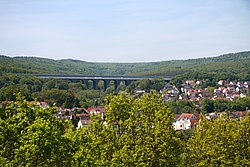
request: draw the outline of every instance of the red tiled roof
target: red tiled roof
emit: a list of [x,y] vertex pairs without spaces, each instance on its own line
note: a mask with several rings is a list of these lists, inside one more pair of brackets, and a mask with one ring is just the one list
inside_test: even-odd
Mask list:
[[201,98],[197,98],[195,97],[190,99],[192,101],[201,101]]
[[178,119],[180,116],[181,115],[175,114],[174,113],[174,118]]
[[181,115],[178,119],[178,121],[183,120],[181,119],[186,118],[190,119],[193,115],[194,114],[185,114],[185,113]]
[[2,101],[2,104],[7,104],[9,102],[7,101]]
[[205,93],[207,92],[207,90],[199,89],[198,92]]
[[214,100],[230,100],[230,98],[227,98],[215,97]]
[[199,123],[199,119],[193,120],[192,118],[190,121],[192,126],[194,126],[198,121]]
[[90,116],[90,114],[76,114],[77,117],[88,116]]
[[200,114],[193,114],[183,113],[178,119],[178,121],[184,118],[186,118],[191,119],[191,118],[193,115],[197,117],[198,120],[200,116]]
[[200,118],[200,114],[193,114],[199,119]]
[[230,87],[234,87],[234,84],[226,84],[226,86]]
[[43,106],[47,105],[47,103],[45,102],[39,102],[40,105]]
[[97,107],[91,108],[90,106],[87,110],[88,114],[89,113],[92,111],[97,111],[101,113],[103,113],[107,111],[101,108]]
[[245,117],[246,115],[247,117],[248,113],[247,111],[243,111],[239,113],[241,114],[240,115]]
[[[178,121],[183,120],[181,119],[186,118],[190,120],[192,126],[196,124],[198,121],[199,123],[200,115],[201,114],[189,114],[185,113],[181,115],[178,119]],[[191,119],[191,118],[193,115],[196,116],[197,119]]]

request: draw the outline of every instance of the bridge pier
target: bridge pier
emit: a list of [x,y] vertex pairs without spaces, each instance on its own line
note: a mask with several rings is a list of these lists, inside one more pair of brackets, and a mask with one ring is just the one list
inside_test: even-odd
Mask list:
[[128,80],[124,80],[126,88],[128,85],[129,87],[129,84],[133,81]]
[[[110,86],[110,82],[113,81],[114,83],[114,91],[117,91],[118,86],[121,81],[124,81],[126,86],[128,86],[133,81],[135,81],[147,79],[151,79],[160,78],[156,76],[154,77],[149,77],[131,76],[87,76],[83,75],[65,74],[35,74],[32,76],[36,76],[40,78],[49,78],[62,79],[71,80],[69,81],[77,80],[81,80],[83,85],[84,83],[86,84],[88,88],[91,88],[87,85],[90,85],[89,81],[91,80],[92,82],[92,89],[97,89],[98,87],[98,83],[100,80],[104,81],[104,90],[105,90]],[[168,78],[164,77],[166,78],[162,78],[165,82],[169,82],[171,79],[172,78]]]
[[86,88],[89,88],[89,85],[88,80],[86,80],[82,79],[81,82],[81,83],[86,85]]
[[91,80],[92,82],[92,89],[97,90],[98,82],[97,80]]
[[118,80],[114,80],[114,91],[116,92],[118,87],[119,81]]
[[106,91],[106,90],[110,85],[110,80],[103,80],[104,82],[104,91]]
[[86,81],[84,80],[80,80],[81,82],[81,84],[85,84]]

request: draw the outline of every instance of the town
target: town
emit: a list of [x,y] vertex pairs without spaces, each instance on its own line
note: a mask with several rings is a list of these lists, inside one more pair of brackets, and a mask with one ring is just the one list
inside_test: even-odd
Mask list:
[[[235,120],[240,119],[246,117],[249,111],[249,104],[246,106],[241,106],[241,108],[230,108],[232,109],[230,113],[226,111],[230,110],[209,110],[205,112],[201,109],[204,108],[203,103],[204,99],[215,101],[230,101],[235,102],[237,99],[242,98],[249,96],[249,91],[250,81],[237,82],[233,81],[219,80],[216,87],[207,87],[203,89],[201,88],[205,82],[201,80],[193,81],[195,80],[188,80],[181,84],[180,90],[173,85],[166,83],[163,88],[158,92],[161,93],[163,99],[166,103],[170,102],[181,101],[187,101],[194,102],[196,108],[187,108],[186,106],[187,111],[184,110],[183,113],[174,114],[173,122],[173,126],[175,130],[186,130],[196,126],[202,117],[209,119],[220,116],[222,112],[227,112],[228,116]],[[94,107],[82,108],[77,107],[69,108],[58,107],[57,118],[62,119],[71,120],[74,125],[77,129],[89,125],[91,120],[91,116],[95,115],[100,114],[103,121],[105,121],[105,115],[106,111],[103,106],[92,106]],[[149,93],[144,90],[135,89],[134,94],[139,96]],[[44,108],[50,105],[45,102],[39,102],[38,105]],[[127,93],[123,91],[122,93]]]

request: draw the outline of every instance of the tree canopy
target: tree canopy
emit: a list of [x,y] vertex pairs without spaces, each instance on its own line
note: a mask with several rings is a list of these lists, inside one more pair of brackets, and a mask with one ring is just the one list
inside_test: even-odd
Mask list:
[[188,140],[187,145],[187,156],[186,163],[190,166],[250,166],[250,140],[249,142],[250,134],[250,119],[249,115],[246,119],[234,120],[226,115],[222,113],[221,117],[209,120],[207,119],[203,119],[200,124],[195,131],[191,139]]
[[106,99],[105,107],[107,111],[105,115],[95,115],[91,116],[91,122],[89,126],[77,129],[74,128],[70,121],[63,119],[58,119],[55,114],[58,110],[55,106],[44,108],[40,107],[33,103],[27,101],[19,94],[16,102],[9,102],[1,104],[0,109],[0,166],[172,166],[250,166],[250,116],[234,120],[226,114],[210,119],[202,118],[197,127],[191,131],[183,132],[174,131],[172,126],[173,114],[170,109],[155,92],[151,91],[150,93],[144,95],[139,98],[132,98],[126,95],[122,94],[115,96],[110,95]]

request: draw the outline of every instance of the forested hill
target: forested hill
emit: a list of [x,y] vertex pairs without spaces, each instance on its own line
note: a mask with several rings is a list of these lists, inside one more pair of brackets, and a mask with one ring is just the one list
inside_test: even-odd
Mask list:
[[156,62],[146,63],[95,63],[69,59],[57,60],[41,58],[29,57],[16,57],[12,58],[7,56],[0,56],[0,73],[17,73],[32,74],[51,73],[72,74],[95,75],[146,75],[169,76],[174,76],[177,74],[181,74],[193,72],[223,72],[235,74],[239,73],[243,73],[250,74],[250,51],[246,51],[248,52],[243,52],[227,54],[216,57],[194,59],[184,60],[177,60]]

